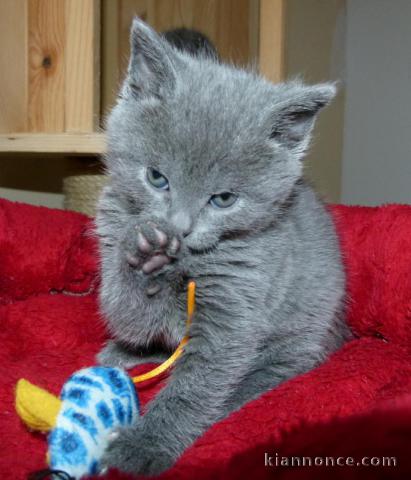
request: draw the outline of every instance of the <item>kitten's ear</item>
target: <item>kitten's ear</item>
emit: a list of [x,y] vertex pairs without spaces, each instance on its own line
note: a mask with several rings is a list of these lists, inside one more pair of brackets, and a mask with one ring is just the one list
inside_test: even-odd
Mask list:
[[337,90],[335,85],[331,83],[327,83],[310,86],[296,85],[289,93],[289,98],[285,100],[275,107],[274,116],[270,137],[297,153],[303,154],[309,144],[311,132],[318,112],[330,102],[335,95]]
[[126,80],[126,87],[136,98],[155,96],[161,98],[169,92],[173,90],[176,78],[174,69],[171,61],[171,57],[174,53],[164,40],[149,26],[139,18],[135,17],[132,24],[130,40],[130,60],[128,70],[128,76]]

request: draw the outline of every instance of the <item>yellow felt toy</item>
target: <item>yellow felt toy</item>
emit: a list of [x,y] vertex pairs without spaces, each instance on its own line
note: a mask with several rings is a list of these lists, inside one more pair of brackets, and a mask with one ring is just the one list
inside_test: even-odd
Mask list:
[[34,385],[25,379],[20,379],[17,384],[16,389],[16,411],[25,424],[32,430],[43,432],[48,432],[55,426],[56,422],[57,416],[61,408],[61,400],[57,397],[43,389]]

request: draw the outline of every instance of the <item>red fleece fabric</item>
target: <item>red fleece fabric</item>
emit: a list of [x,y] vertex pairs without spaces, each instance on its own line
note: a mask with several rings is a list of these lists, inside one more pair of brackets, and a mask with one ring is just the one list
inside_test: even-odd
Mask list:
[[[411,428],[411,206],[392,205],[374,208],[337,206],[331,208],[341,241],[348,278],[347,315],[355,338],[316,369],[282,384],[215,425],[187,450],[173,468],[161,476],[162,480],[270,478],[285,479],[364,479],[411,478],[410,438]],[[98,277],[98,260],[90,219],[79,214],[0,200],[0,480],[18,480],[45,466],[46,441],[43,435],[28,432],[14,411],[14,388],[18,379],[23,377],[57,394],[68,376],[76,370],[95,363],[94,357],[107,337],[97,305]],[[297,457],[308,457],[317,462],[351,458],[355,465],[339,466],[281,466]],[[143,405],[164,385],[164,378],[138,387]],[[114,479],[132,478],[112,471],[107,478]],[[396,466],[381,466],[386,461],[396,462]],[[372,461],[380,466],[356,465]],[[149,365],[133,370],[140,372],[150,369]]]

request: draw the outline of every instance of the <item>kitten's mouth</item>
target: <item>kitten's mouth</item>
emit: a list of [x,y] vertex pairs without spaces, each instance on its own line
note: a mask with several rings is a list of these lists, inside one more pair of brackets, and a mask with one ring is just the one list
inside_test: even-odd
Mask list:
[[219,239],[215,237],[211,238],[207,236],[195,234],[196,235],[191,235],[187,237],[183,243],[185,248],[187,252],[194,256],[203,255],[214,251],[218,247]]

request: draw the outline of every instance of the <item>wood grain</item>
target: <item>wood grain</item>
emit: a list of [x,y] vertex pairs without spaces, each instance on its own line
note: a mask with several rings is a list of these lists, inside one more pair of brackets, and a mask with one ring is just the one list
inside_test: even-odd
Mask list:
[[0,83],[0,132],[14,131],[18,132],[27,131],[27,4],[26,0],[1,0],[0,31],[0,70],[1,74]]
[[98,115],[99,109],[99,8],[97,0],[65,0],[65,20],[66,26],[65,51],[65,132],[91,132],[97,127],[99,120]]
[[[119,2],[114,2],[111,0],[102,0],[101,7],[101,60],[100,64],[101,70],[101,78],[100,85],[101,89],[100,96],[100,111],[103,118],[112,106],[113,101],[119,88],[119,37],[118,32],[119,18]],[[100,122],[104,122],[101,117]]]
[[148,11],[151,1],[149,0],[120,0],[119,3],[117,34],[119,38],[117,55],[118,57],[119,79],[122,79],[127,68],[129,58],[130,46],[130,28],[132,20],[136,15],[146,22],[148,19]]
[[28,50],[29,54],[28,77],[28,130],[32,132],[64,132],[65,126],[65,0],[28,0]]
[[249,20],[252,0],[204,0],[200,1],[194,0],[153,0],[148,3],[147,20],[156,30],[160,31],[183,26],[196,29],[208,35],[224,60],[238,64],[247,64],[250,60]]
[[115,51],[111,46],[103,47],[103,83],[108,87],[104,89],[103,107],[105,111],[114,103],[114,96],[113,87],[119,85],[120,81],[124,77],[128,63],[130,27],[133,18],[136,14],[146,21],[158,31],[163,31],[173,28],[181,27],[194,28],[206,34],[215,45],[223,60],[239,65],[256,64],[258,57],[258,34],[259,0],[118,0],[116,3],[118,7],[117,15],[108,14],[108,9],[112,12],[114,3],[110,0],[104,0],[103,6],[104,12],[103,39],[108,31],[111,37],[115,36],[118,47]]
[[10,153],[48,153],[74,155],[78,154],[85,155],[98,155],[104,153],[106,144],[105,135],[101,133],[72,133],[49,134],[35,133],[22,133],[20,134],[0,134],[0,152],[5,154]]
[[0,81],[0,132],[34,132],[53,133],[69,131],[74,132],[91,132],[97,127],[99,120],[99,54],[99,0],[1,0],[0,37],[3,46],[0,51],[0,70],[2,74]]
[[260,0],[259,57],[259,65],[260,73],[273,82],[279,82],[284,79],[285,69],[284,61],[285,43],[285,8],[286,0]]

